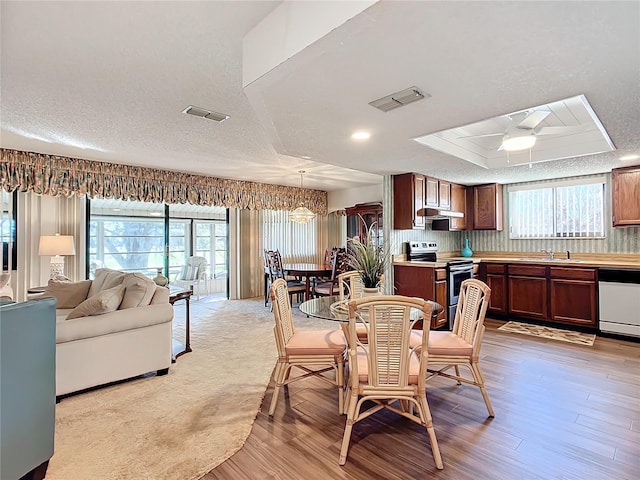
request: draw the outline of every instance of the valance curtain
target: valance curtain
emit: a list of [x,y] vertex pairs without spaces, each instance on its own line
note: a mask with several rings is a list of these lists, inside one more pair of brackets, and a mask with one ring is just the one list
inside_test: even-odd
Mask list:
[[0,187],[10,192],[16,189],[54,196],[87,195],[92,198],[98,197],[172,204],[178,203],[258,210],[291,210],[302,203],[314,213],[325,215],[327,211],[327,193],[323,191],[236,180],[224,179],[164,170],[100,162],[6,149],[0,149]]

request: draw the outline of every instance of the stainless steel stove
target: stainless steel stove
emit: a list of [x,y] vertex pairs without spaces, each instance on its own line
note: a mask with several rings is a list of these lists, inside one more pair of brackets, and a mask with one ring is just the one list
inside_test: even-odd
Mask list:
[[406,251],[405,251],[407,260],[412,261],[435,262],[437,259],[437,246],[435,242],[411,241],[413,242],[406,242],[405,247]]
[[[446,261],[447,279],[447,327],[451,329],[454,321],[462,282],[467,279],[473,277],[473,261],[469,259],[454,259]],[[413,241],[405,243],[404,249],[407,261],[430,262],[436,262],[438,249],[436,243],[432,241]]]

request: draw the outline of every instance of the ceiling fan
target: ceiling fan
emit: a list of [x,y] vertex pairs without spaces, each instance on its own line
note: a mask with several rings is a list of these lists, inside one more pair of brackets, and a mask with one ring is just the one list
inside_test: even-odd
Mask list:
[[529,149],[535,145],[537,136],[550,135],[563,135],[580,132],[584,131],[584,126],[577,126],[541,127],[540,124],[551,112],[547,110],[534,110],[508,115],[510,123],[506,131],[479,135],[473,135],[459,138],[475,138],[495,136],[502,136],[502,142],[497,151],[517,151]]

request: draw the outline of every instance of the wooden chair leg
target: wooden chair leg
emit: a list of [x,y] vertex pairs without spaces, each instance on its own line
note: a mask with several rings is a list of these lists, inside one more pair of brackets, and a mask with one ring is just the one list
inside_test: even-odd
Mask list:
[[435,464],[438,469],[443,469],[443,464],[440,451],[432,421],[432,419],[426,396],[420,396],[419,400],[421,413],[423,416],[421,419],[425,425],[427,433],[429,437],[433,456]]
[[351,389],[349,389],[349,393],[348,406],[347,416],[339,460],[339,465],[344,465],[346,462],[350,440],[353,424],[355,423],[356,413],[356,409],[358,402],[357,395],[351,395]]
[[473,363],[471,366],[471,370],[475,381],[481,392],[487,408],[490,417],[495,417],[493,408],[489,398],[487,390],[486,390],[484,377],[478,364]]
[[277,405],[279,395],[283,385],[288,377],[290,366],[284,363],[278,362],[276,365],[276,369],[274,375],[274,381],[275,383],[269,410],[269,416],[273,416]]

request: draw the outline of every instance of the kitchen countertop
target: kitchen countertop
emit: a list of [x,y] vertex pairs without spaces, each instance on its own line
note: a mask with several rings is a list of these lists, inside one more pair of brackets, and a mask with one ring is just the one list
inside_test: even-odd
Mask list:
[[535,254],[528,254],[525,252],[509,252],[509,254],[503,256],[495,255],[481,255],[470,257],[464,257],[444,256],[433,262],[411,261],[405,260],[403,255],[399,255],[398,258],[393,260],[393,265],[399,265],[432,268],[445,268],[448,261],[461,259],[472,260],[474,264],[483,263],[509,263],[536,264],[540,265],[603,268],[613,267],[618,268],[640,269],[640,255],[592,254],[575,254],[573,259],[557,258],[550,260],[545,257],[536,257]]

